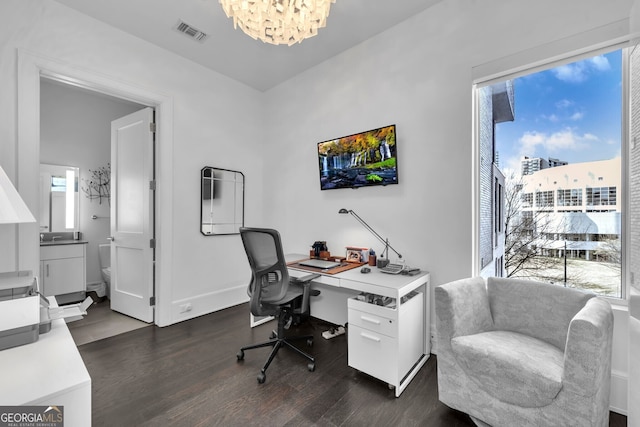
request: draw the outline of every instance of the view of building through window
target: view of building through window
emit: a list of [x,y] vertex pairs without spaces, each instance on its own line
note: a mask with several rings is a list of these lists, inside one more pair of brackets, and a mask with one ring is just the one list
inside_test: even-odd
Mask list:
[[[591,290],[600,294],[621,297],[621,236],[623,197],[621,172],[622,138],[622,51],[619,50],[521,77],[509,81],[512,116],[505,120],[496,120],[496,95],[504,83],[483,88],[485,95],[492,92],[493,104],[492,154],[495,171],[490,183],[502,174],[504,181],[504,202],[500,214],[504,221],[504,250],[499,256],[502,271],[491,273],[511,277],[523,277]],[[491,263],[483,261],[483,268]],[[495,209],[491,218],[495,219]]]

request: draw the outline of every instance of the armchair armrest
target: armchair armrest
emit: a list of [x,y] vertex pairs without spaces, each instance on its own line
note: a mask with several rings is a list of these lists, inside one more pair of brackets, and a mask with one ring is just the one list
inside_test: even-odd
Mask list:
[[613,327],[613,314],[610,304],[601,298],[591,298],[586,304],[574,317],[570,323],[565,350],[563,380],[563,388],[577,394],[584,396],[591,396],[595,394],[601,385],[610,383]]
[[441,349],[449,351],[451,339],[460,336],[469,335],[489,330],[493,324],[485,282],[483,278],[477,277],[469,279],[460,280],[439,286],[434,289],[438,346],[438,353]]

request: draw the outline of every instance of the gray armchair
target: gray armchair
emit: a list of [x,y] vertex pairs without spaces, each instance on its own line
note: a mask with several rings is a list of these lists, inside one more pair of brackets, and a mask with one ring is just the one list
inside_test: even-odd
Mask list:
[[449,283],[435,288],[439,399],[448,406],[469,414],[478,425],[507,426],[608,426],[613,316],[610,305],[602,299],[581,291],[560,286],[524,280],[497,278],[472,278]]

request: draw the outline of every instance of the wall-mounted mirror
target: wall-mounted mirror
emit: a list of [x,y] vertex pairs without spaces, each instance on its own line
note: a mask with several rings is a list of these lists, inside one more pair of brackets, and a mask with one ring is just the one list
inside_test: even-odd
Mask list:
[[216,235],[235,234],[239,233],[239,228],[244,225],[244,176],[241,172],[210,167],[204,167],[201,171],[201,233],[205,235]]
[[40,232],[60,232],[79,231],[79,194],[78,190],[79,168],[70,166],[63,166],[44,164],[40,164]]

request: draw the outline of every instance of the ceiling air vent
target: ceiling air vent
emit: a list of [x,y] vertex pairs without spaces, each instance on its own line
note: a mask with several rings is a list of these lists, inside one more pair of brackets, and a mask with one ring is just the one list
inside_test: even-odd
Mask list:
[[207,34],[188,24],[180,20],[176,28],[178,31],[198,41],[202,42],[207,38]]

